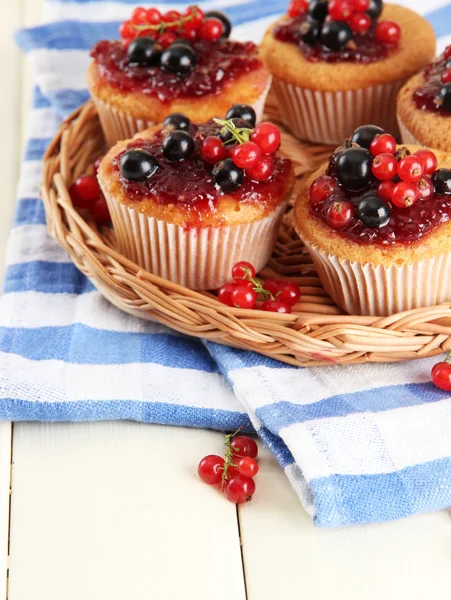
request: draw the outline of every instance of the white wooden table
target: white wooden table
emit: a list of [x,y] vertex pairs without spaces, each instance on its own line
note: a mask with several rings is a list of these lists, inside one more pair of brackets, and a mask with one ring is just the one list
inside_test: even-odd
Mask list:
[[[263,449],[255,501],[238,509],[196,478],[196,465],[202,456],[222,450],[223,436],[217,433],[119,422],[93,424],[0,424],[0,600],[214,600],[332,599],[337,600],[403,600],[446,599],[450,598],[451,520],[446,511],[392,523],[338,530],[316,530],[312,525],[278,465]],[[27,66],[11,40],[13,28],[38,23],[43,0],[2,0],[0,7],[0,53],[5,84],[0,95],[0,180],[3,186],[0,207],[0,278],[3,271],[5,245],[13,208],[25,119],[29,103],[31,79]]]

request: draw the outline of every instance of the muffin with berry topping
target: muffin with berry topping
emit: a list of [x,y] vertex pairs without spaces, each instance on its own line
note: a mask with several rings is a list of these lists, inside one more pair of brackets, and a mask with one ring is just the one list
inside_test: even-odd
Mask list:
[[418,144],[451,152],[451,45],[449,45],[438,59],[426,67],[424,71],[414,76],[406,83],[398,94],[397,103],[397,109],[398,121],[402,137],[404,143]]
[[169,114],[182,112],[195,122],[201,122],[225,112],[232,104],[244,102],[254,107],[258,121],[262,113],[271,78],[259,55],[258,48],[251,42],[238,42],[230,39],[231,25],[227,17],[218,11],[204,13],[198,6],[191,6],[182,14],[173,10],[162,15],[157,9],[137,7],[129,20],[124,22],[120,27],[121,40],[97,42],[91,50],[92,60],[88,69],[88,86],[99,113],[100,121],[108,143],[112,146],[117,140],[130,138],[136,133],[155,124],[162,123]]
[[394,138],[376,126],[361,126],[332,156],[329,163],[324,165],[306,181],[296,202],[294,214],[294,223],[296,230],[310,251],[323,285],[330,295],[343,309],[352,314],[388,315],[409,309],[439,304],[451,300],[451,155],[441,151],[434,151],[416,146],[397,146]]
[[232,267],[239,260],[250,261],[258,271],[269,260],[279,225],[294,186],[294,175],[291,161],[275,155],[280,143],[280,132],[274,124],[264,122],[254,127],[255,112],[251,106],[239,105],[239,117],[213,119],[197,126],[185,115],[176,114],[168,116],[164,123],[137,134],[133,139],[117,143],[99,164],[98,178],[109,208],[119,250],[129,258],[156,275],[193,289],[215,289],[229,280]]
[[407,8],[393,4],[385,4],[380,0],[292,0],[289,5],[288,14],[269,27],[262,43],[262,55],[273,76],[273,88],[279,101],[281,118],[290,130],[298,137],[316,143],[338,144],[356,127],[367,122],[373,122],[396,135],[396,95],[405,81],[431,61],[435,51],[435,36],[432,27],[424,18]]

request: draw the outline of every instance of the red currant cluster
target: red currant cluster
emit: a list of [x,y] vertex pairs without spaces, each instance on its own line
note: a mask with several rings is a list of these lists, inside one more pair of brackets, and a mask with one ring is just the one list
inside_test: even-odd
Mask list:
[[97,172],[100,162],[103,157],[99,156],[94,163],[94,175],[84,174],[78,177],[74,183],[69,187],[69,193],[74,207],[88,211],[94,220],[100,223],[106,223],[110,222],[110,216],[107,203],[97,180]]
[[[396,22],[387,20],[376,22],[382,10],[382,0],[310,0],[291,0],[288,7],[288,16],[295,18],[306,15],[310,22],[306,21],[302,29],[302,40],[308,44],[320,43],[333,50],[339,50],[347,45],[351,40],[354,34],[365,35],[372,31],[377,42],[385,46],[393,47],[398,45],[401,35],[400,27]],[[323,29],[318,29],[317,22],[324,23]]]
[[255,278],[256,273],[254,267],[249,262],[241,261],[234,265],[232,272],[232,276],[235,282],[224,284],[218,291],[218,299],[223,303],[229,306],[244,309],[256,309],[272,312],[284,313],[289,314],[293,306],[299,301],[301,294],[299,287],[292,282],[282,281],[275,278],[267,278],[263,283]]
[[241,427],[236,433],[226,435],[225,445],[226,449],[224,458],[217,455],[208,455],[201,460],[198,466],[198,475],[203,482],[212,485],[221,485],[221,491],[226,494],[228,500],[236,504],[240,504],[251,501],[255,490],[255,483],[253,479],[257,474],[259,469],[256,459],[258,455],[258,446],[252,438],[245,436],[238,436]]
[[445,360],[434,365],[432,369],[431,374],[432,382],[439,388],[445,391],[451,391],[451,353],[448,353]]
[[133,12],[130,19],[123,22],[120,27],[119,32],[127,45],[133,40],[139,37],[149,37],[157,41],[163,49],[168,48],[179,38],[192,42],[199,40],[216,41],[226,34],[231,22],[224,22],[223,14],[215,13],[210,16],[206,14],[196,5],[191,5],[182,13],[173,9],[163,14],[156,8],[137,7]]

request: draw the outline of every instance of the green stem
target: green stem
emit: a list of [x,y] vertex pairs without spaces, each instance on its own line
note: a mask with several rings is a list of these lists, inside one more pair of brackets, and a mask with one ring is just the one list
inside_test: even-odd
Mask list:
[[228,471],[230,466],[236,467],[236,465],[233,461],[233,453],[231,441],[233,437],[237,435],[242,429],[241,425],[235,432],[231,434],[227,434],[225,437],[225,442],[226,450],[225,455],[224,466],[222,476],[221,490],[224,491],[227,482],[229,478],[228,475]]
[[250,128],[237,128],[235,124],[232,119],[225,120],[216,118],[213,118],[214,122],[222,126],[221,132],[224,133],[228,131],[230,132],[234,140],[241,144],[250,140],[250,136],[253,130]]

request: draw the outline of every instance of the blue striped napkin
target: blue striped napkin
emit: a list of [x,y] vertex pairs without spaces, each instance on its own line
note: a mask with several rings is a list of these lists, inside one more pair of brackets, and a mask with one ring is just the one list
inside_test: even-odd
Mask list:
[[[414,513],[435,510],[451,504],[451,404],[448,395],[435,389],[428,378],[434,359],[395,365],[332,366],[314,369],[294,369],[250,352],[241,351],[184,337],[157,325],[121,313],[101,297],[46,232],[44,209],[38,196],[43,152],[62,118],[88,97],[84,76],[88,61],[88,49],[99,38],[115,38],[119,22],[129,15],[134,1],[54,0],[46,3],[43,26],[18,32],[17,40],[35,65],[37,82],[18,194],[18,204],[8,248],[5,294],[0,301],[0,418],[14,420],[78,421],[82,420],[131,419],[145,422],[233,430],[240,425],[258,432],[278,460],[317,526],[334,526],[393,519]],[[235,38],[259,40],[266,26],[287,7],[285,0],[268,2],[234,0],[226,10],[235,22]],[[427,2],[428,16],[440,37],[440,48],[451,41],[451,5],[444,6],[443,0]],[[425,13],[426,2],[406,2]],[[226,2],[200,3],[211,8],[224,8]]]

